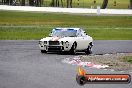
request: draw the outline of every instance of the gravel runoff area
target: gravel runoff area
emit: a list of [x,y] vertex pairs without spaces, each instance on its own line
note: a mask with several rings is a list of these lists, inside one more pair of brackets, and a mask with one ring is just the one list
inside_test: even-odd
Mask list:
[[106,69],[114,69],[116,71],[131,71],[132,69],[132,64],[123,60],[122,58],[126,56],[132,56],[132,53],[119,53],[115,54],[111,54],[97,55],[82,56],[80,56],[82,61],[86,61],[91,62],[97,64],[107,65],[110,66]]

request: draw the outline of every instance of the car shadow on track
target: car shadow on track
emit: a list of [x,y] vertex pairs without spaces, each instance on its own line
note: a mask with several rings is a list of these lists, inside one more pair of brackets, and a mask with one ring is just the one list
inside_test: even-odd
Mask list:
[[[71,52],[65,52],[61,53],[57,52],[48,52],[43,54],[49,54],[62,55],[72,55],[75,56],[72,54],[69,53]],[[87,55],[83,52],[78,52],[74,55]]]

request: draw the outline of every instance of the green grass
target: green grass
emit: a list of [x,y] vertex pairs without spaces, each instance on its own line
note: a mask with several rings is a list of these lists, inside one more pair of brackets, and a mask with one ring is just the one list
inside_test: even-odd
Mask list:
[[0,27],[0,31],[1,29],[0,34],[0,39],[5,40],[9,39],[12,40],[19,40],[17,39],[21,40],[19,39],[24,40],[29,40],[34,39],[32,40],[36,39],[37,40],[44,37],[45,35],[45,37],[48,36],[49,31],[50,33],[49,29],[44,30],[44,28],[30,27],[32,28],[28,27],[27,28],[19,27],[15,28],[17,27],[13,28],[15,27],[6,28]]
[[21,39],[25,40],[34,39],[32,40],[40,39],[43,37],[49,36],[48,35],[52,29],[52,28],[59,27],[79,27],[84,28],[86,32],[96,40],[132,40],[132,16],[86,16],[66,14],[48,13],[44,13],[26,12],[22,12],[4,11],[0,11],[0,39],[3,40],[16,40]]
[[123,58],[122,57],[123,61],[128,62],[132,64],[132,56],[127,56]]

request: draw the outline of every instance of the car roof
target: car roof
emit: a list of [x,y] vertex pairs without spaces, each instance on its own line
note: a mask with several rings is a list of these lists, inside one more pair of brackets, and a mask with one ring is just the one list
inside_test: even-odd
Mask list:
[[68,29],[76,30],[80,30],[80,28],[55,28],[53,29],[64,30],[70,30]]

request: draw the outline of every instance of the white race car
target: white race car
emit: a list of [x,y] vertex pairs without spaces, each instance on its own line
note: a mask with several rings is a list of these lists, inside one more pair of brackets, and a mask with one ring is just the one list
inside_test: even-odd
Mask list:
[[49,37],[44,38],[39,41],[39,46],[42,53],[50,52],[54,52],[59,51],[59,52],[68,51],[72,54],[76,54],[77,51],[83,51],[87,54],[91,54],[92,52],[93,41],[92,37],[88,36],[81,28],[56,28],[54,29],[53,29],[51,33],[50,32]]

